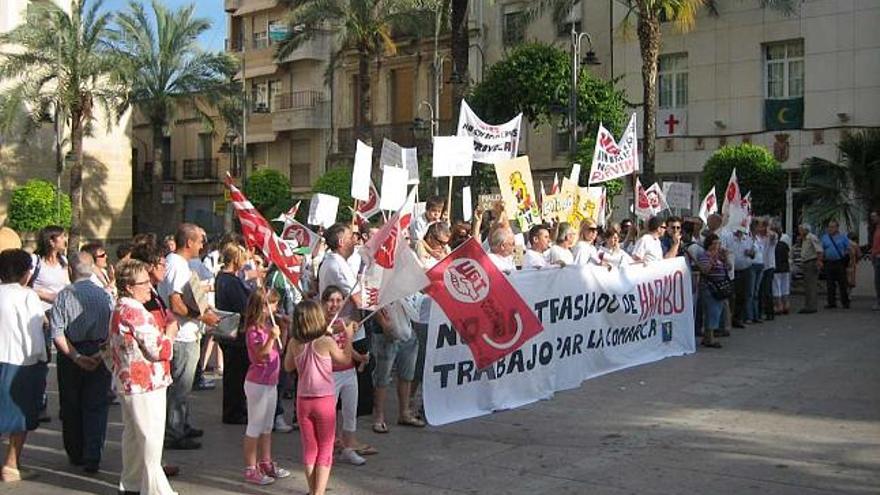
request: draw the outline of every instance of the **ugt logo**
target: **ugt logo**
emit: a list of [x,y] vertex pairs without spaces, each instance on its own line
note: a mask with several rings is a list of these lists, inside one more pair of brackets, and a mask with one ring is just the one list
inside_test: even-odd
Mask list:
[[488,296],[490,287],[489,278],[486,272],[475,260],[468,258],[460,258],[451,262],[444,273],[444,282],[450,295],[459,302],[472,304],[480,302]]

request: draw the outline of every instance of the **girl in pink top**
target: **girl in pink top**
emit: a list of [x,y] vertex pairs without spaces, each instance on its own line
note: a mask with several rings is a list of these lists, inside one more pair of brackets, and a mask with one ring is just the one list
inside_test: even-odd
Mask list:
[[[245,478],[247,482],[259,485],[267,485],[273,483],[276,479],[289,477],[291,472],[279,467],[272,461],[271,448],[271,437],[274,421],[274,413],[277,400],[277,389],[280,367],[279,345],[280,329],[269,316],[276,311],[279,298],[278,292],[259,289],[254,291],[249,298],[245,314],[246,341],[248,356],[250,363],[244,385],[244,390],[247,400],[248,422],[244,440]],[[257,463],[258,454],[261,462]]]
[[301,436],[303,464],[309,487],[309,494],[324,495],[332,466],[336,416],[335,388],[332,369],[333,363],[344,365],[350,361],[350,357],[340,349],[330,335],[321,305],[314,301],[305,300],[296,307],[292,319],[293,336],[285,358],[285,370],[298,372],[296,407]]

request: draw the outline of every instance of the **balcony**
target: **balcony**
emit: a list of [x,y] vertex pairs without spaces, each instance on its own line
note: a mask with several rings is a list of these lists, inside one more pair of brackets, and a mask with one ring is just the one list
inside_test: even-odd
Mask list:
[[224,11],[228,13],[234,13],[239,8],[241,4],[241,0],[224,0]]
[[[278,62],[281,63],[292,62],[300,60],[327,60],[330,56],[332,49],[333,42],[332,33],[326,30],[315,30],[313,36],[305,41],[297,48]],[[302,35],[298,33],[296,36]]]
[[325,129],[330,128],[330,109],[329,102],[321,91],[310,90],[287,93],[283,93],[276,96],[272,110],[272,131],[277,132],[308,129]]
[[207,158],[209,159],[187,159],[183,161],[183,181],[213,181],[217,180],[218,170],[218,159]]
[[[380,146],[384,138],[391,140],[404,147],[431,147],[431,137],[429,132],[421,133],[414,131],[412,123],[398,123],[396,124],[382,124],[373,126],[372,141],[372,146]],[[357,128],[339,128],[337,134],[337,145],[339,153],[353,153],[356,147],[357,133]],[[439,136],[453,135],[455,131],[452,120],[440,120]]]

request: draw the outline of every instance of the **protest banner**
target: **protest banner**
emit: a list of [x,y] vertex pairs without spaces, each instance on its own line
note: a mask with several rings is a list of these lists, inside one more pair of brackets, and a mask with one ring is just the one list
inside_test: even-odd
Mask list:
[[473,161],[473,141],[471,137],[449,136],[435,136],[433,144],[433,162],[432,177],[444,177],[471,176]]
[[569,266],[561,269],[520,271],[511,275],[508,279],[544,326],[544,330],[511,354],[481,369],[475,364],[470,350],[436,303],[432,306],[427,342],[427,352],[423,385],[426,416],[431,425],[440,425],[488,414],[494,411],[514,408],[552,397],[555,392],[579,387],[584,380],[621,369],[695,352],[694,327],[690,271],[684,258],[679,257],[652,263],[647,266],[627,266],[609,271],[599,266]]
[[462,101],[457,133],[458,136],[468,136],[473,138],[473,161],[490,164],[494,164],[517,157],[520,131],[522,117],[522,113],[506,123],[498,125],[493,125],[483,122],[470,108],[466,101]]
[[529,307],[519,296],[506,277],[490,258],[476,239],[470,238],[425,273],[430,282],[425,291],[442,309],[454,326],[463,342],[470,348],[473,361],[478,368],[483,368],[517,350],[527,341],[541,331],[543,327]]
[[590,185],[604,182],[619,177],[629,175],[639,170],[638,153],[638,142],[636,128],[636,115],[634,112],[619,142],[615,141],[614,136],[604,126],[600,124],[596,140],[589,181]]
[[358,140],[356,150],[352,174],[351,197],[357,200],[365,201],[369,199],[369,189],[371,182],[372,158],[373,148]]
[[381,187],[381,195],[379,205],[379,209],[397,211],[404,203],[407,196],[407,188],[408,170],[401,168],[387,166],[382,169],[383,173]]
[[537,201],[528,157],[524,156],[498,163],[495,167],[500,193],[505,204],[505,209],[510,220],[516,219],[519,223],[522,231],[528,230],[529,226],[538,221],[540,213],[537,206]]
[[[334,224],[338,212],[339,198],[335,196],[319,193],[314,193],[311,199],[307,223],[321,226],[328,228]],[[369,181],[367,190],[369,195]]]

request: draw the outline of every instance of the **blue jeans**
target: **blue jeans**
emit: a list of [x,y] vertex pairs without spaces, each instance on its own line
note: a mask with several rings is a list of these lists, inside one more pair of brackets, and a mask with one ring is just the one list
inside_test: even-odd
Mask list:
[[[57,375],[62,425],[62,437],[65,450],[71,463],[78,465],[83,464],[96,466],[100,463],[105,439],[109,405],[109,393],[111,382],[111,375],[102,364],[93,371],[86,371],[77,365],[64,354],[59,352],[57,356]],[[92,355],[98,352],[98,342],[75,343],[74,347],[83,355]]]
[[174,442],[182,440],[186,437],[187,431],[191,429],[190,418],[190,409],[189,398],[192,391],[196,368],[200,357],[200,346],[198,341],[192,342],[174,342],[171,366],[171,372],[173,383],[167,388],[166,438],[168,442]]
[[750,269],[751,275],[751,281],[750,285],[747,289],[745,318],[752,321],[760,319],[760,290],[764,264],[752,264]]
[[713,331],[722,329],[722,312],[724,305],[723,300],[719,300],[713,296],[707,285],[704,284],[700,290],[700,298],[702,303],[704,327],[706,331]]

